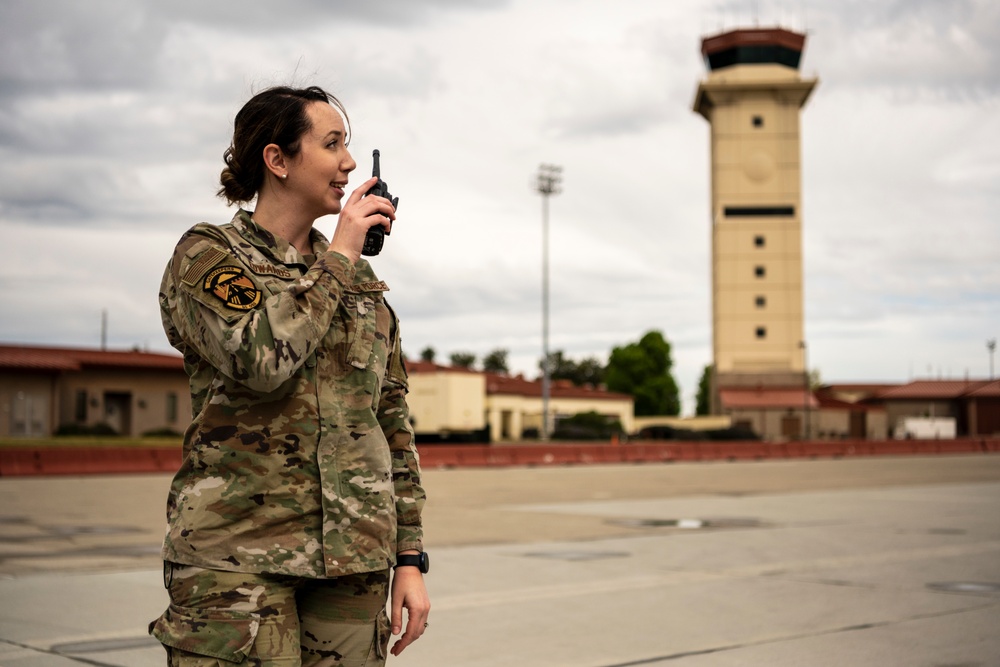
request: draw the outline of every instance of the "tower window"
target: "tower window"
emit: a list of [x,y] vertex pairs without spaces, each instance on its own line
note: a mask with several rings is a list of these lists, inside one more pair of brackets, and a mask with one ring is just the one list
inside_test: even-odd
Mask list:
[[763,117],[755,114],[752,118],[753,127],[758,128],[763,127],[764,122]]
[[762,326],[758,326],[755,331],[756,339],[762,339],[766,338],[767,330],[766,332],[766,327]]
[[756,235],[754,238],[754,243],[755,247],[761,248],[765,246],[765,237],[762,235]]
[[793,206],[727,206],[723,208],[725,217],[783,217],[794,216],[795,211]]
[[754,268],[754,273],[757,278],[762,278],[766,276],[766,271],[764,266],[759,265]]
[[762,295],[758,295],[755,299],[755,304],[757,308],[762,308],[766,307],[766,297]]

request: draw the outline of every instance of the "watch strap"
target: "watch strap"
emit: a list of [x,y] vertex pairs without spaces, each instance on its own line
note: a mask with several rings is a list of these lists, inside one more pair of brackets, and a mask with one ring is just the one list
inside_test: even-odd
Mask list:
[[426,553],[421,553],[419,554],[401,554],[397,555],[395,568],[402,566],[415,566],[423,573],[427,573],[429,569],[429,560]]

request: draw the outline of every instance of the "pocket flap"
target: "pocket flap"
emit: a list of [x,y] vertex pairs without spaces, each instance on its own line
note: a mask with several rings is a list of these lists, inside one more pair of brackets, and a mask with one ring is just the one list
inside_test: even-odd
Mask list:
[[246,658],[252,648],[259,629],[259,617],[254,613],[226,610],[205,610],[181,607],[171,604],[157,620],[150,624],[149,633],[164,645],[194,654],[213,657],[239,664]]

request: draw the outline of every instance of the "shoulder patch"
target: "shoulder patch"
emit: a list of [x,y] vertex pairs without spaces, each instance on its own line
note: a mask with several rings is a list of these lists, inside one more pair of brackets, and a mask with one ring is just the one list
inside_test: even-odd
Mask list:
[[261,293],[252,280],[245,275],[242,267],[228,265],[215,268],[205,276],[202,285],[205,292],[211,293],[222,301],[226,307],[241,311],[251,310],[261,302]]
[[187,285],[193,287],[199,282],[206,272],[228,255],[219,248],[211,248],[205,252],[187,269],[182,278],[182,282]]

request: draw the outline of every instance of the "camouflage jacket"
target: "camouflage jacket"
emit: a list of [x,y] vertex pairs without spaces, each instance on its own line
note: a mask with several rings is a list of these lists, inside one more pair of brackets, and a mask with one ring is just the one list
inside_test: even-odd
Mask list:
[[314,229],[311,240],[316,257],[303,257],[295,248],[255,224],[247,211],[240,211],[228,225],[197,224],[181,238],[164,274],[159,297],[163,323],[170,343],[182,353],[192,392],[193,421],[185,434],[182,466],[172,481],[167,508],[168,526],[163,548],[164,560],[228,571],[265,572],[307,577],[327,577],[385,569],[394,562],[396,552],[422,548],[421,510],[425,496],[419,480],[419,462],[406,402],[407,378],[401,355],[398,321],[382,296],[388,287],[378,280],[364,259],[353,266],[346,257],[327,250],[328,242]]

